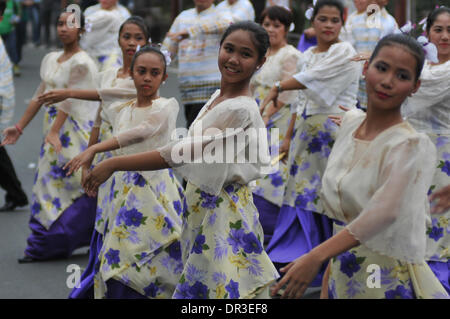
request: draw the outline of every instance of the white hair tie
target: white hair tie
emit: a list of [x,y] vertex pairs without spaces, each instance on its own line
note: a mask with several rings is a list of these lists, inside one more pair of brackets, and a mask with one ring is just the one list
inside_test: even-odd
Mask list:
[[431,62],[434,63],[439,63],[437,47],[432,43],[424,36],[420,36],[417,40],[422,46],[425,54],[425,58]]

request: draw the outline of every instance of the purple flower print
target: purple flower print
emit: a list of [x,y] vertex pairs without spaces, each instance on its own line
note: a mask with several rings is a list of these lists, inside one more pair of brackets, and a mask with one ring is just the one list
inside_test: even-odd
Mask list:
[[357,261],[356,255],[353,254],[349,252],[346,252],[337,257],[339,259],[341,264],[340,267],[340,271],[344,273],[350,278],[352,277],[354,273],[358,272],[361,268]]
[[189,283],[185,282],[181,284],[179,284],[177,285],[176,290],[174,294],[174,298],[177,299],[192,299],[192,296],[190,292],[190,287]]
[[177,213],[178,216],[180,216],[183,211],[183,208],[181,202],[177,200],[178,201],[174,201],[173,204],[174,208]]
[[313,202],[316,198],[316,191],[315,189],[311,189],[305,188],[302,194],[299,194],[296,199],[295,202],[296,207],[303,208],[301,209],[305,209],[308,207],[308,203]]
[[444,229],[442,227],[438,227],[435,225],[430,229],[429,229],[427,233],[429,237],[436,241],[437,242],[440,238],[444,236],[443,231],[444,233]]
[[252,233],[250,233],[243,236],[243,238],[244,243],[243,248],[245,253],[254,253],[259,254],[261,253],[263,248],[262,247],[260,242],[256,236]]
[[450,175],[450,161],[446,160],[447,161],[443,162],[441,169],[441,171],[446,173],[449,177]]
[[60,167],[56,165],[52,165],[49,172],[50,176],[54,179],[60,179],[65,177],[65,171]]
[[33,216],[39,213],[41,209],[41,204],[38,202],[36,201],[32,204],[31,209],[31,213]]
[[138,173],[136,173],[133,175],[133,179],[134,185],[136,185],[140,187],[144,187],[146,184],[147,183],[143,176]]
[[243,229],[231,229],[227,241],[232,247],[232,253],[237,254],[241,247],[245,246],[244,237],[245,233]]
[[137,227],[141,224],[143,216],[137,209],[133,208],[130,210],[126,210],[123,215],[124,217],[125,225],[128,226],[133,226]]
[[157,295],[159,289],[157,285],[155,283],[151,283],[150,285],[145,288],[144,287],[144,292],[147,297],[155,298]]
[[114,265],[120,263],[120,258],[119,256],[120,252],[119,250],[115,250],[111,248],[110,248],[106,254],[105,253],[105,257],[107,260],[108,265]]
[[232,280],[230,280],[229,284],[225,286],[225,288],[229,294],[230,299],[237,299],[240,297],[239,290],[239,283]]
[[52,118],[56,116],[57,115],[57,111],[56,107],[52,106],[48,108],[48,113],[50,118]]
[[283,185],[283,180],[281,174],[280,176],[280,172],[276,172],[276,173],[270,175],[271,180],[271,184],[276,187]]
[[61,207],[60,199],[58,198],[54,198],[52,202],[53,205],[58,209],[62,208]]
[[70,144],[71,140],[68,133],[64,134],[63,133],[60,137],[60,142],[61,140],[62,147],[67,148]]
[[322,142],[320,138],[316,137],[314,137],[310,143],[308,145],[308,150],[312,153],[320,152],[322,147]]
[[203,200],[201,204],[202,207],[204,208],[211,209],[215,209],[217,206],[218,196],[211,195],[207,193],[202,191],[201,193],[201,197]]
[[294,165],[293,163],[290,169],[290,174],[291,176],[295,176],[298,172],[299,165],[298,167],[298,165],[294,163]]
[[181,260],[181,245],[179,241],[176,241],[170,245],[169,248],[169,256],[173,259],[177,260]]
[[395,290],[390,290],[385,292],[385,297],[388,299],[412,299],[414,298],[413,293],[412,291],[408,289],[401,285],[398,285]]
[[199,234],[196,238],[193,245],[191,252],[192,253],[201,254],[203,250],[203,246],[205,243],[206,239],[204,235]]
[[198,280],[194,285],[190,287],[189,292],[192,297],[192,299],[207,299],[208,297],[208,287],[200,282]]

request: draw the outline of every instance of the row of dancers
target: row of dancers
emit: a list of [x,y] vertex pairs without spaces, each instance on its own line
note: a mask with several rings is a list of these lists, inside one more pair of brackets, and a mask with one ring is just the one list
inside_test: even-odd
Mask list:
[[[181,140],[171,140],[179,108],[176,99],[159,97],[159,88],[167,78],[167,60],[163,50],[148,44],[148,30],[140,17],[130,17],[118,30],[124,65],[97,73],[97,65],[79,46],[80,29],[68,27],[69,12],[59,15],[57,31],[64,50],[47,54],[41,64],[41,83],[23,116],[16,125],[5,130],[3,144],[15,144],[40,107],[45,106],[44,135],[32,197],[30,227],[32,231],[21,263],[70,256],[76,248],[90,245],[90,258],[79,287],[72,291],[70,298],[265,298],[279,294],[283,297],[300,298],[309,286],[322,286],[322,298],[448,298],[448,213],[433,215],[430,223],[428,193],[450,184],[448,166],[448,56],[450,10],[444,7],[435,10],[428,18],[427,36],[438,48],[439,64],[426,63],[422,45],[410,36],[399,34],[388,35],[380,41],[363,69],[367,95],[367,113],[356,108],[361,65],[351,59],[357,54],[350,43],[339,41],[344,9],[338,0],[318,0],[311,20],[319,43],[302,54],[282,41],[278,43],[270,28],[274,25],[289,30],[273,12],[263,17],[262,27],[250,21],[231,24],[221,38],[218,62],[222,84],[202,109],[182,142],[193,146],[201,136],[203,150],[213,141],[230,139],[225,134],[205,135],[208,128],[249,130],[276,127],[280,129],[282,143],[262,150],[268,155],[277,149],[287,155],[277,172],[264,176],[261,172],[262,163],[212,163],[176,162],[171,155]],[[367,268],[373,264],[380,265],[382,280],[377,290],[367,287]],[[187,180],[186,190],[181,186],[173,172]],[[246,140],[244,152],[250,152],[250,141]],[[406,109],[409,121],[403,120]],[[202,124],[203,131],[193,129]]]

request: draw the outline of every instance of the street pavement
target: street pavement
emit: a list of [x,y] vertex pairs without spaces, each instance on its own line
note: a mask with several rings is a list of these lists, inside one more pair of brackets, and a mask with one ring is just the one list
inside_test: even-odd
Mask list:
[[[88,247],[78,249],[73,256],[67,259],[24,264],[18,264],[17,259],[23,256],[23,252],[26,247],[26,240],[30,233],[28,222],[30,216],[29,205],[11,212],[0,213],[0,299],[66,299],[71,290],[69,286],[74,272],[72,267],[86,268],[88,260]],[[43,110],[41,110],[25,130],[19,141],[14,145],[6,147],[8,153],[15,166],[16,172],[30,201],[31,199],[32,187],[41,143],[43,139],[42,132]],[[23,54],[23,59],[20,65],[22,73],[20,77],[15,77],[16,99],[15,115],[13,123],[17,122],[21,117],[38,86],[40,81],[39,73],[41,60],[49,50],[42,47],[36,47],[25,46]],[[160,95],[166,97],[174,97],[181,102],[176,75],[174,68],[168,67],[169,78],[161,88]],[[181,104],[176,127],[185,127],[184,111]],[[317,289],[309,290],[305,298],[318,298]],[[0,188],[0,205],[3,205],[5,192]]]

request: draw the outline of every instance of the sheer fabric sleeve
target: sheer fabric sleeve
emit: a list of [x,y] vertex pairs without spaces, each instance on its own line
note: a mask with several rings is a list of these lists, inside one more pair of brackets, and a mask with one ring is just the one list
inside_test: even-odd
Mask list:
[[424,70],[421,79],[421,85],[418,91],[409,98],[403,106],[403,115],[407,117],[411,116],[419,112],[426,112],[426,109],[442,102],[442,101],[450,99],[450,79],[448,75],[450,71],[450,62],[444,63],[446,64],[431,67],[427,66]]
[[136,144],[141,142],[148,138],[151,138],[156,136],[169,135],[175,130],[176,119],[178,114],[179,108],[178,102],[173,97],[164,104],[164,105],[153,110],[148,113],[148,117],[137,126],[128,130],[114,135],[118,142],[121,148]]
[[32,97],[33,98],[31,99],[36,101],[39,96],[45,92],[46,88],[45,82],[43,81],[42,80],[35,92]]
[[[284,57],[281,66],[281,77],[280,81],[282,81],[291,78],[297,71],[297,66],[299,65],[300,55],[299,53],[294,53],[290,52],[289,54]],[[282,91],[279,95],[278,99],[285,104],[292,103],[296,98],[298,94],[296,90],[289,90],[287,91]]]
[[352,82],[359,77],[360,71],[360,65],[350,60],[356,53],[350,43],[346,42],[342,42],[332,46],[327,53],[327,54],[320,62],[313,65],[306,70],[298,73],[293,76],[296,80],[304,85],[307,89],[303,90],[305,95],[321,105],[325,105],[329,107],[333,106],[335,101],[348,86]]
[[265,164],[270,163],[270,157],[268,152],[267,135],[262,134],[266,139],[256,136],[253,131],[260,131],[264,133],[264,123],[261,118],[255,101],[248,98],[237,98],[228,100],[217,106],[201,120],[194,122],[189,132],[195,134],[172,142],[158,150],[167,163],[184,178],[209,194],[218,195],[225,184],[233,182],[246,184],[262,176],[261,169]]
[[434,172],[436,157],[436,149],[428,137],[422,134],[410,138],[387,150],[379,177],[379,187],[359,216],[347,226],[348,230],[363,244],[369,248],[384,255],[408,262],[420,263],[424,260],[426,245],[426,237],[425,237],[427,217],[429,210],[427,194]]
[[[69,78],[67,84],[67,88],[79,89],[84,88],[83,85],[88,77],[92,76],[89,69],[88,65],[84,64],[78,64],[74,66],[70,69]],[[76,110],[73,104],[73,99],[67,99],[59,104],[59,109],[70,115],[73,115],[79,113],[80,110]]]

